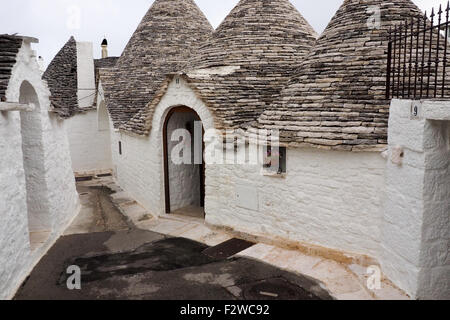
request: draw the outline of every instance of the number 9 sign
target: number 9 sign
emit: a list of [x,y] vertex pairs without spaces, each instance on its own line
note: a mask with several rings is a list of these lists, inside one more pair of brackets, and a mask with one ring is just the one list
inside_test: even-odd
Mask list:
[[418,101],[414,101],[411,106],[411,119],[419,119],[421,115],[421,103]]

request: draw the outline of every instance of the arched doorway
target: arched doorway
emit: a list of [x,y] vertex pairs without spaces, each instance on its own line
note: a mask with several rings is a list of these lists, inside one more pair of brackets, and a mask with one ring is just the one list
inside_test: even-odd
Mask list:
[[163,130],[164,170],[165,199],[166,213],[184,215],[195,217],[204,218],[205,214],[204,210],[205,192],[205,168],[203,156],[203,141],[204,129],[200,118],[194,110],[188,107],[180,106],[171,109],[165,119]]
[[45,175],[45,171],[43,137],[43,131],[41,119],[39,99],[35,90],[29,82],[25,81],[21,84],[19,103],[34,105],[34,110],[31,112],[21,112],[21,129],[22,141],[23,163],[25,174],[27,204],[28,226],[29,230],[31,247],[34,248],[45,242],[52,230],[51,221],[49,212],[48,193]]

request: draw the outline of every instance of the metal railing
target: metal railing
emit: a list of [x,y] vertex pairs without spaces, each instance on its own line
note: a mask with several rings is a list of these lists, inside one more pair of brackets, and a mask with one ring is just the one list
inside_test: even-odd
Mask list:
[[445,11],[441,5],[437,11],[433,10],[428,18],[426,11],[424,16],[419,16],[406,18],[404,22],[390,31],[388,49],[386,92],[387,99],[395,98],[416,99],[450,98],[450,68],[447,64],[448,45],[450,40],[450,26],[449,22],[450,10],[450,0]]

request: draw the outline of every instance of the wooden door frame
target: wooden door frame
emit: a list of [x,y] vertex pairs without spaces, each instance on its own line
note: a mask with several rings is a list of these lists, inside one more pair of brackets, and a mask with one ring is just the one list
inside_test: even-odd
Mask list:
[[[178,112],[181,113],[191,113],[195,114],[197,120],[202,122],[197,112],[193,109],[185,106],[176,106],[169,110],[169,111],[165,118],[163,128],[163,146],[164,168],[164,177],[165,199],[165,208],[166,214],[171,214],[170,189],[169,165],[168,148],[168,136],[167,127],[170,120],[173,115]],[[200,166],[200,187],[201,207],[204,207],[205,199],[205,173],[204,150],[204,135],[205,131],[202,123],[202,163]]]

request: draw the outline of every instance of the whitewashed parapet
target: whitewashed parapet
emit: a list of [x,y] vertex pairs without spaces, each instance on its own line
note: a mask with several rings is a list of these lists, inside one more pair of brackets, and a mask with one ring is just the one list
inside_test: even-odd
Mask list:
[[434,120],[449,121],[450,119],[450,101],[433,101],[427,100],[429,101],[424,101],[422,105],[423,107],[423,112],[424,118],[430,120]]

